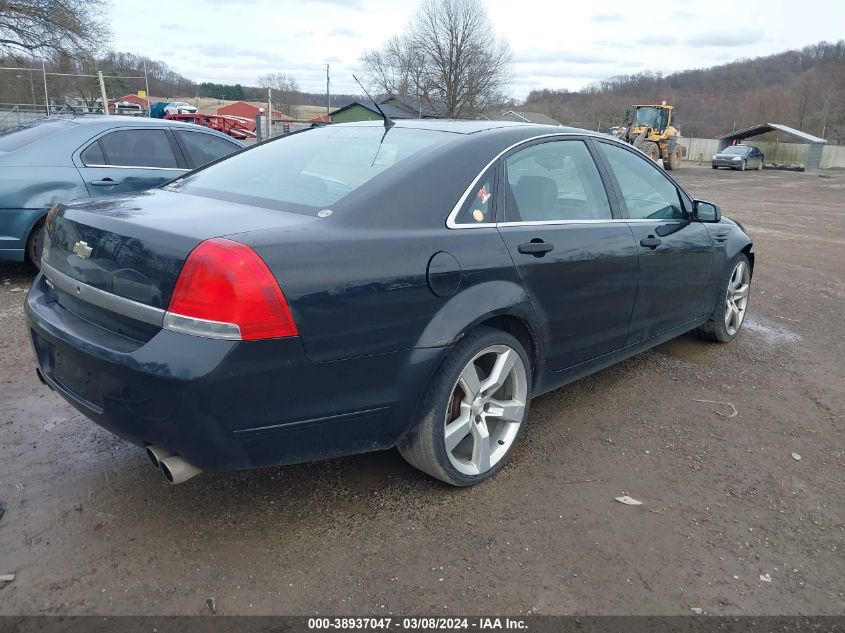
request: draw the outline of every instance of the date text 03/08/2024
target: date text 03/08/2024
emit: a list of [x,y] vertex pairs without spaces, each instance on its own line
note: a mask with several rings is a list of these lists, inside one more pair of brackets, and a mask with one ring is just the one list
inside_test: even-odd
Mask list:
[[520,619],[493,617],[477,617],[473,618],[459,617],[405,617],[401,618],[385,617],[352,617],[344,618],[309,618],[307,624],[308,630],[413,630],[417,631],[436,630],[523,630],[527,628],[526,622]]

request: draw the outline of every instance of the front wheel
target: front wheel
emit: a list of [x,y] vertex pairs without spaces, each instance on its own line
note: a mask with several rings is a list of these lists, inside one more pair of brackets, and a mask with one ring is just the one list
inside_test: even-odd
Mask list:
[[746,161],[743,160],[741,163],[739,170],[741,171],[745,171],[746,169]]
[[436,478],[455,486],[470,486],[489,479],[505,465],[522,433],[529,406],[531,367],[524,348],[517,339],[505,332],[483,326],[464,337],[447,358],[425,394],[415,426],[398,445],[399,452],[410,464]]
[[751,269],[749,258],[742,252],[734,261],[731,271],[723,283],[718,302],[709,320],[697,330],[700,337],[709,340],[719,342],[730,342],[737,336],[746,315],[750,293]]
[[41,270],[41,258],[43,250],[44,240],[44,220],[40,220],[32,230],[27,241],[26,250],[27,258],[37,269]]

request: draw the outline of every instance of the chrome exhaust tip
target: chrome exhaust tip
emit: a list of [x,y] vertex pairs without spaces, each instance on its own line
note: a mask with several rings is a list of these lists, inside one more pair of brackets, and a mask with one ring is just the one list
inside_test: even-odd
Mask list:
[[159,468],[162,460],[163,460],[174,455],[172,451],[153,445],[147,445],[146,450],[147,456],[155,467]]
[[160,467],[164,475],[168,482],[175,485],[184,482],[201,473],[202,470],[194,466],[177,455],[172,455],[160,461]]

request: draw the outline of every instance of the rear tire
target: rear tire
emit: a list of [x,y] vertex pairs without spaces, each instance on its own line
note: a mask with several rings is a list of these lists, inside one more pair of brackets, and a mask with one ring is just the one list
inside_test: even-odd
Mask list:
[[719,299],[709,320],[695,331],[699,337],[705,340],[724,343],[732,341],[738,335],[747,312],[750,293],[751,269],[749,259],[744,253],[740,253],[733,261],[720,290]]
[[763,170],[763,160],[761,159],[757,167],[758,172],[759,171]]
[[422,400],[415,424],[397,447],[403,458],[416,468],[442,481],[455,486],[470,486],[483,482],[494,475],[506,464],[523,432],[528,413],[532,373],[528,356],[519,341],[508,333],[490,327],[481,327],[466,335],[450,353],[429,386]]
[[666,161],[664,161],[664,165],[667,170],[677,170],[681,166],[682,158],[682,152],[680,146],[676,146],[673,151],[669,155],[669,159]]
[[44,230],[45,222],[43,219],[38,221],[32,230],[28,238],[26,248],[26,254],[27,258],[37,269],[41,270],[41,258],[43,250],[44,240]]

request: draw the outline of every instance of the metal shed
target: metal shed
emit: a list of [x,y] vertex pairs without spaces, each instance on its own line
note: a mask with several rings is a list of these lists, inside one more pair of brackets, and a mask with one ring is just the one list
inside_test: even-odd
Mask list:
[[805,172],[815,172],[819,169],[823,147],[827,142],[826,140],[785,125],[773,123],[763,123],[717,137],[719,144],[719,152],[733,143],[752,137],[775,131],[780,131],[803,141],[808,144],[805,166]]

